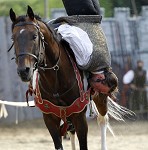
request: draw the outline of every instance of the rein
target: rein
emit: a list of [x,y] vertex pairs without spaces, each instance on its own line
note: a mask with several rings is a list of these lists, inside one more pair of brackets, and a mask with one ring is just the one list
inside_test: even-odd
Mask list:
[[45,70],[51,70],[58,71],[59,69],[59,64],[58,66],[61,54],[61,51],[59,49],[59,54],[58,59],[56,63],[56,64],[51,67],[47,67],[47,63],[45,67],[39,67],[40,69]]

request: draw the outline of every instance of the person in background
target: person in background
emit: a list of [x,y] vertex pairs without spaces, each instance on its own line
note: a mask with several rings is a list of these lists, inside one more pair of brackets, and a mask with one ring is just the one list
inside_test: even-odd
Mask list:
[[137,67],[133,70],[129,70],[123,77],[123,84],[128,85],[129,85],[130,89],[129,100],[129,109],[130,109],[138,113],[142,114],[142,117],[141,115],[138,117],[143,118],[147,118],[147,114],[146,112],[148,108],[147,107],[147,98],[146,87],[146,83],[148,80],[148,76],[146,70],[143,69],[144,64],[142,60],[138,60],[137,63]]

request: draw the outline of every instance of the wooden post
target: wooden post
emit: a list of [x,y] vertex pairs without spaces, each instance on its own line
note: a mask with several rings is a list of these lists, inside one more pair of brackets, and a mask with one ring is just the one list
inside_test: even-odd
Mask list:
[[44,0],[44,19],[50,18],[49,17],[49,2],[48,4],[49,1],[48,0]]
[[132,6],[134,13],[135,16],[138,16],[138,13],[136,5],[135,0],[131,0]]

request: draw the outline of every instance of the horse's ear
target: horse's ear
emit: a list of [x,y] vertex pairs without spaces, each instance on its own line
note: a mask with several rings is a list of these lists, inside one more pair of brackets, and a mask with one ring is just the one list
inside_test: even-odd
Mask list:
[[34,20],[34,13],[31,7],[28,5],[27,14],[31,20]]
[[9,12],[10,18],[12,22],[15,22],[16,20],[16,15],[12,8],[11,8]]

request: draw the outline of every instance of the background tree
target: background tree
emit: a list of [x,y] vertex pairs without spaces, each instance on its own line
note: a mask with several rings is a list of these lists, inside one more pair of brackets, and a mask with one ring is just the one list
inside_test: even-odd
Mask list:
[[136,9],[138,14],[140,15],[141,9],[142,6],[147,5],[148,5],[148,0],[110,0],[113,6],[112,8],[117,7],[129,7],[131,11],[132,16],[135,12],[134,7],[132,3],[132,2],[135,3],[135,8],[136,6],[135,10]]
[[[0,16],[8,16],[9,14],[9,9],[12,8],[18,13],[16,14],[22,14],[26,13],[26,6],[29,5],[33,8],[33,10],[39,14],[42,18],[44,15],[44,0],[0,0]],[[108,17],[113,16],[114,7],[130,7],[131,13],[132,15],[134,12],[133,7],[131,1],[133,0],[99,0],[100,2],[101,7],[104,7],[105,9],[105,15]],[[61,0],[48,0],[49,2],[49,15],[50,17],[50,12],[51,8],[63,8],[63,5]],[[148,0],[134,0],[135,2],[138,13],[139,15],[141,11],[141,6],[144,5],[148,5]]]
[[[11,8],[15,9],[13,10],[15,11],[20,15],[26,13],[26,9],[27,7],[25,6],[30,5],[36,13],[38,13],[42,18],[44,15],[44,0],[0,0],[0,16],[8,16],[9,14],[10,7]],[[49,0],[49,10],[52,8],[62,8],[63,6],[62,1],[60,0]],[[50,11],[49,12],[49,17],[50,15]]]
[[113,7],[114,7],[112,2],[110,1],[112,0],[99,0],[100,4],[101,7],[105,8],[105,16],[109,16],[109,17],[113,15]]

